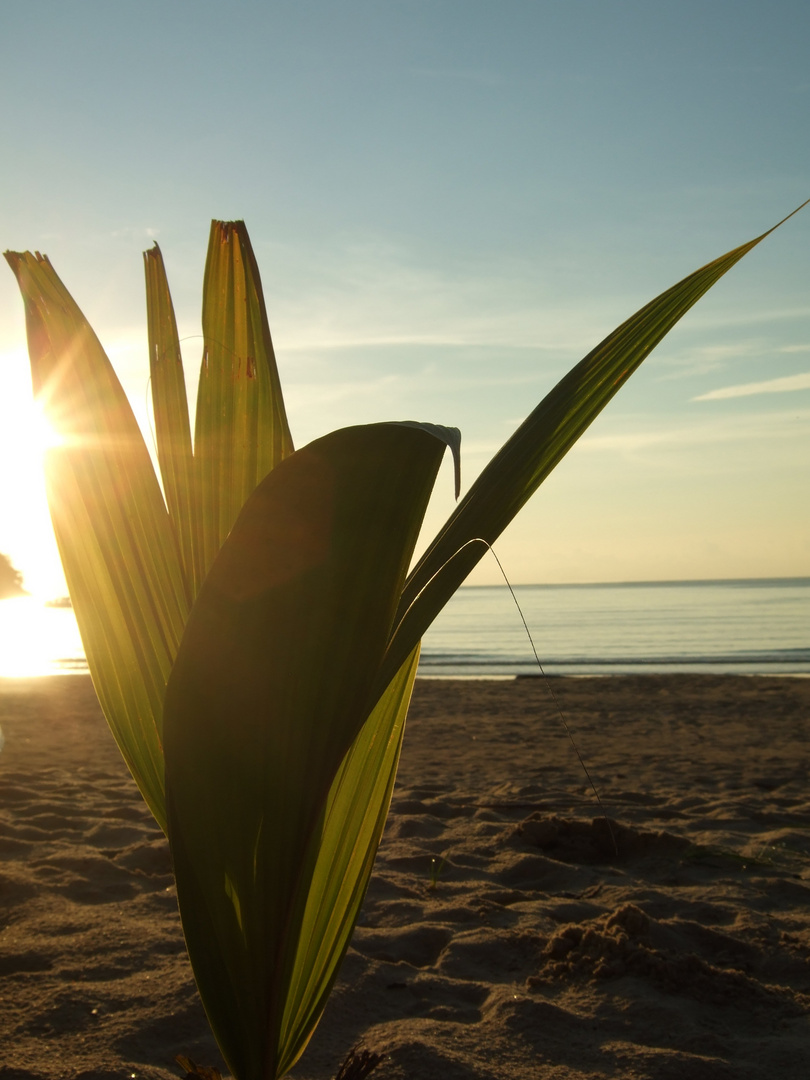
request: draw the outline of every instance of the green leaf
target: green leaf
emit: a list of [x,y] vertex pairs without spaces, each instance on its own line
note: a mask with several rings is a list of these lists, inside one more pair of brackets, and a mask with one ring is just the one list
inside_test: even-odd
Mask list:
[[47,259],[29,254],[6,253],[24,297],[34,391],[63,444],[48,453],[45,467],[49,506],[62,562],[96,691],[112,731],[146,801],[159,823],[165,827],[161,733],[164,689],[191,605],[167,512],[142,435],[123,391],[99,342]]
[[244,223],[213,221],[211,228],[203,291],[203,322],[204,348],[196,408],[195,453],[201,522],[202,570],[204,576],[249,495],[259,483],[293,448],[285,410],[257,265]]
[[301,1055],[320,1018],[349,942],[365,895],[390,804],[419,654],[417,647],[387,689],[353,743],[336,776],[329,793],[322,830],[315,830],[299,885],[289,937],[298,943],[292,962],[292,972],[283,992],[286,1003],[279,1039],[279,1076],[289,1071]]
[[205,280],[204,319],[206,340],[197,417],[198,455],[192,453],[188,407],[176,324],[162,257],[157,246],[145,254],[150,366],[157,446],[165,503],[145,444],[125,395],[101,345],[47,259],[27,253],[6,253],[25,303],[34,392],[63,444],[49,452],[46,467],[49,505],[65,573],[90,670],[104,713],[127,763],[159,825],[166,828],[162,743],[162,711],[165,688],[193,599],[214,556],[245,499],[264,475],[292,448],[255,259],[242,222],[213,222]]
[[398,608],[396,629],[380,675],[379,686],[386,685],[446,603],[495,540],[625,382],[676,323],[731,267],[782,223],[706,265],[651,301],[614,331],[565,376],[543,400],[485,468],[410,574]]
[[164,725],[169,832],[186,941],[205,1008],[230,1067],[239,1080],[275,1076],[310,1022],[303,1003],[304,1020],[289,1019],[281,1046],[289,977],[321,986],[331,978],[328,961],[322,975],[296,968],[296,923],[302,919],[307,874],[337,772],[381,695],[371,695],[413,549],[444,448],[443,441],[419,427],[383,424],[337,431],[281,461],[250,497],[212,567],[191,613],[167,690]]
[[144,254],[146,289],[150,372],[157,451],[164,491],[190,599],[197,595],[203,576],[200,549],[198,502],[196,497],[189,413],[182,359],[175,317],[160,247],[156,244]]

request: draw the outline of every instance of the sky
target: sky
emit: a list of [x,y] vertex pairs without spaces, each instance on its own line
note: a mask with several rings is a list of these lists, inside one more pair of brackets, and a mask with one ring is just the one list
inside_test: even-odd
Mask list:
[[[202,277],[210,218],[246,220],[260,266],[290,422],[297,446],[342,425],[414,418],[460,427],[465,488],[553,384],[611,330],[654,296],[704,263],[769,228],[810,196],[810,9],[805,0],[658,0],[497,0],[228,2],[165,0],[27,0],[0,13],[0,241],[3,249],[45,251],[97,332],[150,439],[142,250],[159,241],[167,265],[191,388],[199,365]],[[674,329],[553,473],[497,544],[499,557],[514,584],[810,575],[810,206],[748,255]],[[13,275],[0,269],[0,543],[34,592],[64,592],[40,480],[45,429],[32,407],[22,306]],[[454,505],[449,463],[440,476],[426,528],[435,531]],[[482,585],[501,580],[495,562],[486,559],[471,580]]]

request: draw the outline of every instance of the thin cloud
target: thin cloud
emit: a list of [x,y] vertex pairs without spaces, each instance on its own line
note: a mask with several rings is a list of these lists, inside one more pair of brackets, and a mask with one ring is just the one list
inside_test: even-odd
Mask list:
[[[531,265],[505,260],[497,265],[443,268],[413,264],[406,252],[389,246],[370,243],[346,248],[340,252],[319,253],[318,259],[302,260],[301,255],[281,258],[274,252],[275,265],[290,265],[287,282],[276,285],[273,321],[275,342],[283,352],[310,352],[363,347],[407,346],[532,348],[576,359],[591,349],[618,320],[611,319],[609,302],[581,304],[555,296],[553,282]],[[293,291],[288,284],[294,275],[304,283]]]
[[153,239],[159,235],[160,229],[153,226],[126,226],[119,229],[113,230],[108,234],[114,239],[131,239],[139,240],[145,237],[149,239]]
[[810,371],[789,376],[753,383],[742,384],[716,389],[691,399],[695,401],[717,400],[770,393],[779,393],[810,389]]
[[[690,446],[695,447],[724,443],[766,441],[771,443],[789,441],[797,438],[797,431],[806,432],[806,424],[810,417],[810,410],[805,409],[798,411],[728,416],[722,420],[706,419],[696,422],[673,423],[668,426],[630,430],[620,430],[604,434],[585,434],[578,444],[584,452],[608,452],[631,453],[659,448],[677,447],[681,451]],[[631,422],[614,416],[613,422],[616,427]]]

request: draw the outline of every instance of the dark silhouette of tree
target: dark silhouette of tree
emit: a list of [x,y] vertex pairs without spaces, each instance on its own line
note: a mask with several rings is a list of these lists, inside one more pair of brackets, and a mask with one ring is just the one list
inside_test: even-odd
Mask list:
[[0,599],[22,596],[26,595],[26,591],[22,585],[22,576],[20,572],[15,569],[8,556],[0,553]]

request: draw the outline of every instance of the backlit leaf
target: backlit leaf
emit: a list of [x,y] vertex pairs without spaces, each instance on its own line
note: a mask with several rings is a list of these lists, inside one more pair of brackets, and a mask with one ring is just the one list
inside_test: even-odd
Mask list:
[[164,689],[191,605],[169,518],[144,441],[123,390],[99,342],[47,259],[30,254],[6,254],[24,296],[34,392],[63,443],[49,452],[45,463],[48,501],[64,571],[97,694],[121,750],[157,822],[165,827],[161,733]]
[[[186,941],[206,1010],[228,1064],[238,1078],[273,1077],[307,1032],[311,1017],[305,1001],[290,1017],[286,999],[290,982],[310,982],[319,994],[333,975],[332,964],[345,946],[346,916],[340,917],[326,955],[313,956],[324,974],[296,967],[296,925],[319,917],[306,909],[307,878],[315,874],[323,890],[319,839],[325,827],[333,838],[341,833],[328,811],[331,790],[342,765],[352,772],[361,765],[343,762],[381,695],[371,695],[407,569],[444,448],[444,441],[419,427],[383,424],[341,430],[319,439],[281,462],[251,495],[215,561],[194,606],[168,685],[165,710],[165,750],[169,832]],[[388,776],[368,778],[373,837],[393,774],[393,761],[384,754]],[[365,855],[349,862],[360,884],[350,886],[346,898],[354,912],[365,883],[370,858],[367,839]],[[333,798],[351,820],[358,808],[342,793]],[[391,714],[386,704],[378,714],[387,723]]]

